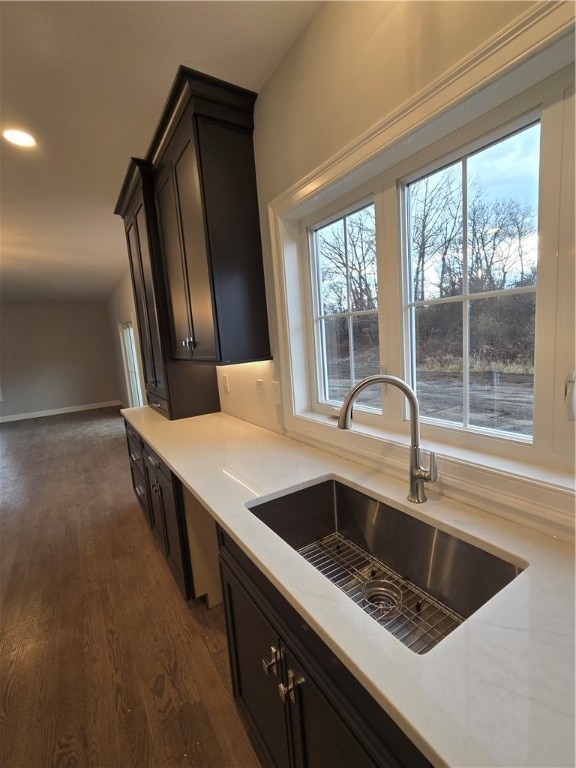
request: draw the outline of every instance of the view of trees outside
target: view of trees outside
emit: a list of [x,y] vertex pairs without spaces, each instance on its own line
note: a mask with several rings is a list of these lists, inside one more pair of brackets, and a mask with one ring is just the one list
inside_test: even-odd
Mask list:
[[[407,187],[408,224],[414,377],[422,415],[460,425],[484,427],[531,436],[532,430],[539,147],[539,124],[535,124],[445,168],[418,179]],[[324,351],[324,395],[327,400],[342,401],[351,385],[367,375],[379,372],[375,210],[373,203],[314,231],[319,285],[319,322]],[[359,401],[379,409],[380,394],[369,388]]]
[[535,291],[537,271],[537,212],[539,152],[539,123],[413,183],[408,186],[412,312],[415,377],[422,415],[455,423],[525,434],[532,435],[535,308]]
[[[378,332],[375,210],[372,203],[315,231],[315,248],[318,263],[320,331],[323,342],[325,399],[341,402],[352,385],[366,376],[379,372],[379,345]],[[360,395],[358,402],[381,408],[378,392],[369,391]]]

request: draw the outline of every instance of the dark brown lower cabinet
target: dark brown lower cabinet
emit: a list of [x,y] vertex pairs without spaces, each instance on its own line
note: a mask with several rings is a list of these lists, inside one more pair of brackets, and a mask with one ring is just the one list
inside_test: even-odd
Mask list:
[[278,633],[251,597],[245,587],[234,575],[231,569],[222,563],[223,588],[226,613],[230,656],[235,698],[239,709],[247,725],[258,752],[265,765],[272,765],[284,768],[291,765],[287,709],[279,696],[279,686],[285,678],[283,651]]
[[147,521],[151,526],[150,503],[148,488],[148,481],[144,465],[143,448],[142,442],[138,433],[125,423],[128,450],[133,489]]
[[143,442],[138,434],[130,426],[126,425],[129,453],[134,491],[144,511],[152,532],[185,599],[191,596],[193,589],[187,530],[180,482],[158,456]]
[[148,480],[150,511],[150,517],[151,529],[162,552],[165,556],[167,550],[166,541],[165,510],[167,506],[171,510],[173,506],[173,500],[170,499],[170,490],[166,485],[163,474],[159,470],[160,464],[158,459],[152,454],[147,446],[144,446],[143,453],[145,459],[148,463],[146,469]]
[[431,768],[429,762],[281,595],[225,533],[219,530],[220,555],[233,687],[237,704],[263,765],[281,768],[388,768],[402,766]]

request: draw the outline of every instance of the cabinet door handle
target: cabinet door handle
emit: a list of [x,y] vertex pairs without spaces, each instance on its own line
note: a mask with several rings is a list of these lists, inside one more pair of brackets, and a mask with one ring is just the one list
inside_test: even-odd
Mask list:
[[141,457],[134,453],[131,453],[130,456],[131,460],[136,463],[139,461]]
[[270,660],[262,659],[262,666],[264,671],[267,675],[274,674],[276,677],[278,674],[278,664],[283,656],[283,651],[277,649],[272,645],[270,648]]
[[141,497],[145,495],[145,489],[141,487],[143,486],[138,485],[135,489],[136,493],[139,497]]
[[296,700],[296,696],[295,692],[296,688],[305,682],[305,678],[301,676],[297,678],[293,670],[288,670],[288,684],[287,686],[281,683],[278,687],[280,697],[285,704],[288,696],[293,704]]
[[160,462],[153,458],[153,457],[149,455],[147,456],[148,460],[154,468],[159,468],[160,466]]
[[188,349],[192,349],[192,350],[196,348],[197,344],[193,337],[191,336],[190,336],[185,338],[182,342],[182,346]]

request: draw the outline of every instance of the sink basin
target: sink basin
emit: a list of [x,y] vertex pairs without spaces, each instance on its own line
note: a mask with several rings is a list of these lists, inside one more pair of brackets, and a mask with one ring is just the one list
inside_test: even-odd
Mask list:
[[269,527],[404,644],[416,653],[426,653],[521,573],[524,567],[517,563],[512,563],[336,480],[329,479],[285,494],[270,500],[254,501],[247,505],[251,512]]

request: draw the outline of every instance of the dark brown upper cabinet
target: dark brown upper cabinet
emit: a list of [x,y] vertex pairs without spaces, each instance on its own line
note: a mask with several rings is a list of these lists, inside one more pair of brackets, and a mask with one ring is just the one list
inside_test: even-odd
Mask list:
[[182,418],[220,410],[215,365],[269,359],[270,355],[252,134],[255,94],[185,67],[180,68],[145,159],[132,158],[114,212],[124,218],[145,375],[148,404],[171,418]]
[[139,333],[141,351],[146,389],[147,393],[168,400],[168,395],[160,329],[161,315],[161,297],[157,287],[162,285],[162,276],[158,271],[161,266],[157,258],[153,260],[153,252],[158,251],[152,166],[145,161],[133,158],[130,163],[120,198],[115,212],[123,217],[124,221]]
[[181,66],[146,159],[154,166],[154,186],[160,243],[165,279],[171,352],[174,359],[225,364],[270,359],[270,354],[253,148],[253,111],[256,94]]
[[197,366],[179,363],[172,359],[164,272],[159,244],[154,189],[154,168],[148,161],[133,158],[130,162],[115,211],[124,221],[136,311],[148,404],[164,415],[174,419],[214,412],[220,409],[215,366]]

